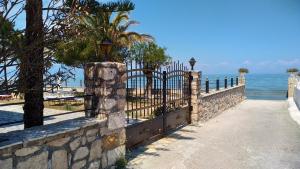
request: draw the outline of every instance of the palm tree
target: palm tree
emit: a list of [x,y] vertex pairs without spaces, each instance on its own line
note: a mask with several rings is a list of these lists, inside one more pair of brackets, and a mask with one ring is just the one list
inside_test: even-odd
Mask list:
[[136,33],[138,32],[128,31],[130,26],[140,24],[136,21],[130,20],[129,13],[130,12],[124,11],[117,12],[116,16],[113,18],[113,12],[104,12],[100,11],[96,15],[92,14],[85,15],[80,18],[81,22],[81,26],[86,30],[86,37],[92,38],[95,49],[96,56],[101,62],[103,59],[103,54],[100,49],[100,44],[103,40],[108,39],[112,42],[113,46],[111,51],[108,55],[110,56],[109,61],[113,61],[122,62],[124,61],[124,57],[122,55],[122,49],[132,47],[134,44],[142,42],[149,42],[154,39],[149,35]]
[[136,43],[147,42],[154,40],[150,35],[136,33],[138,32],[128,31],[130,26],[138,24],[137,21],[130,20],[129,16],[129,12],[125,11],[121,11],[116,13],[115,17],[113,17],[113,12],[104,12],[102,9],[95,13],[86,13],[77,17],[78,24],[74,26],[77,33],[78,33],[76,37],[71,38],[65,41],[58,43],[57,47],[56,56],[59,61],[71,66],[77,66],[81,67],[84,63],[89,62],[95,62],[104,61],[104,53],[100,50],[100,45],[103,40],[108,39],[112,42],[112,49],[109,54],[108,62],[109,61],[123,62],[126,56],[124,56],[124,51],[126,51],[130,48]]
[[26,18],[25,41],[25,49],[24,55],[20,58],[21,62],[20,69],[20,78],[22,85],[22,90],[24,93],[25,103],[23,108],[24,112],[24,127],[27,128],[39,125],[43,125],[43,111],[44,107],[43,100],[43,77],[44,61],[43,54],[44,44],[44,40],[42,12],[42,0],[26,0]]
[[153,72],[161,66],[163,65],[167,65],[171,61],[171,57],[166,54],[166,48],[161,47],[154,43],[155,42],[152,42],[148,43],[144,43],[136,44],[132,47],[130,51],[131,55],[130,59],[135,61],[139,63],[143,63],[143,72],[146,77],[146,88],[147,94],[150,98],[151,97],[152,89],[153,76]]

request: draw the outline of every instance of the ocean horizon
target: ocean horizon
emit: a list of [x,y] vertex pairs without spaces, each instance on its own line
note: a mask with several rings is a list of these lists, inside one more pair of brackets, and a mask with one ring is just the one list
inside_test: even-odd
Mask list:
[[[246,96],[248,99],[263,100],[283,100],[287,99],[288,80],[289,75],[287,74],[254,74],[248,73],[250,74],[246,74]],[[220,86],[223,86],[224,82],[223,79],[224,79],[226,75],[228,78],[233,77],[234,77],[234,83],[235,81],[235,77],[239,76],[237,75],[239,74],[229,74],[225,75],[219,74],[220,75],[213,74],[209,74],[207,75],[203,75],[203,81],[207,78],[214,81],[218,78],[220,79]],[[230,83],[230,79],[228,79],[228,87]],[[201,86],[205,85],[204,81]],[[214,85],[211,87],[215,87]]]
[[[250,74],[246,74],[246,97],[249,99],[253,99],[260,100],[258,99],[267,100],[284,100],[286,99],[287,91],[288,79],[289,75],[287,74],[262,74],[248,73]],[[218,77],[220,80],[220,86],[221,88],[224,84],[224,78],[228,76],[228,86],[230,86],[230,80],[229,78],[233,77],[234,79],[234,84],[235,82],[235,78],[239,75],[237,74],[203,74],[202,77],[202,89],[206,83],[204,81],[207,77],[210,81],[210,88],[215,88],[215,82]],[[76,75],[75,80],[69,80],[67,85],[69,86],[76,87],[80,87],[80,80],[83,84],[83,73],[79,72],[81,73],[76,73]],[[65,86],[65,84],[62,85]]]

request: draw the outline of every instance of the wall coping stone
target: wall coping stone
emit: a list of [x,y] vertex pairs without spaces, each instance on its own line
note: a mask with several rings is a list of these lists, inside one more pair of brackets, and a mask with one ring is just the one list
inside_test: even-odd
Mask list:
[[4,154],[12,152],[17,149],[32,146],[42,145],[50,142],[57,139],[66,137],[71,136],[79,130],[93,128],[97,126],[102,129],[106,124],[106,120],[93,118],[80,118],[47,125],[34,127],[32,128],[19,131],[14,131],[6,133],[1,133],[0,136],[4,141],[0,142],[0,154]]
[[243,85],[240,85],[232,87],[228,87],[227,89],[222,88],[221,87],[219,91],[214,90],[210,90],[210,92],[208,93],[202,93],[200,94],[202,98],[210,97],[211,96],[225,92],[239,88],[244,87],[245,87],[245,84],[241,84]]

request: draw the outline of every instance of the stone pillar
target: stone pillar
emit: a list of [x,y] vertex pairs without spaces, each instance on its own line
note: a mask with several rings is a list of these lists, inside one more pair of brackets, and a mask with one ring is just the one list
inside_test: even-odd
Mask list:
[[246,83],[245,77],[245,73],[240,73],[239,76],[239,84],[242,85]]
[[294,92],[297,81],[296,76],[295,74],[291,74],[288,79],[288,97],[293,97],[294,96]]
[[126,121],[125,116],[126,92],[126,68],[125,64],[112,62],[105,62],[101,63],[90,63],[86,64],[85,69],[85,95],[94,95],[91,97],[85,97],[85,109],[94,109],[86,111],[86,117],[93,117],[102,119],[106,119],[106,125],[100,129],[101,133],[102,141],[102,149],[103,153],[102,160],[102,168],[107,168],[113,165],[120,158],[125,155],[125,143],[126,139],[125,128]]
[[92,95],[90,96],[86,96],[85,101],[85,108],[93,110],[86,110],[86,117],[94,117],[101,118],[106,117],[109,119],[110,116],[114,116],[121,113],[123,115],[125,110],[126,98],[126,68],[125,64],[113,62],[97,62],[91,63],[86,64],[85,69],[85,95]]
[[200,85],[201,75],[203,73],[199,72],[191,72],[192,79],[191,84],[191,104],[192,108],[191,115],[191,123],[194,124],[198,123],[199,121],[198,102],[199,104],[200,95],[201,83]]

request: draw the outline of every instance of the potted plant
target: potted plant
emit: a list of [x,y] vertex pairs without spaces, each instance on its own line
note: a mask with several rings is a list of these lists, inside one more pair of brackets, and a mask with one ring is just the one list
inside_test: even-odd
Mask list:
[[240,74],[244,74],[249,73],[249,70],[246,68],[239,68],[239,70],[238,70]]
[[289,68],[288,70],[287,68],[287,74],[288,72],[291,76],[295,76],[297,73],[300,74],[298,72],[300,71],[296,68]]

